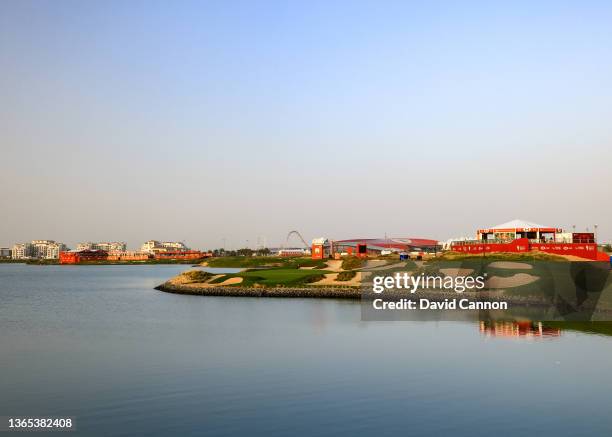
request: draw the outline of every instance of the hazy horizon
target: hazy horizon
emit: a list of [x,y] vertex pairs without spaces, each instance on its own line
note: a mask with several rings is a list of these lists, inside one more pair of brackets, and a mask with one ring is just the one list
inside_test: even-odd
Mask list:
[[0,7],[0,95],[0,197],[2,204],[0,247],[35,239],[53,239],[73,246],[80,241],[126,241],[132,250],[148,239],[183,240],[195,248],[237,247],[256,246],[258,237],[274,247],[284,242],[289,230],[299,230],[305,238],[416,237],[439,239],[474,235],[475,230],[518,218],[546,225],[583,230],[598,224],[599,241],[612,241],[612,205],[609,200],[612,181],[612,105],[612,4],[605,2],[515,2],[511,4],[372,2],[149,2],[3,1]]

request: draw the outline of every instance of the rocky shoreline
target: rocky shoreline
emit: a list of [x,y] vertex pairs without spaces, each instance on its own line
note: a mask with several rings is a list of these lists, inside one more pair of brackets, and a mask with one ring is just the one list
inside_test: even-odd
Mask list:
[[[361,287],[275,287],[271,288],[259,287],[217,286],[190,284],[179,284],[169,281],[154,288],[164,292],[177,294],[209,296],[246,297],[306,298],[326,298],[360,300],[364,298],[373,299],[381,296],[369,291],[365,295]],[[473,300],[506,301],[515,305],[530,306],[546,306],[551,304],[538,297],[530,296],[511,296],[498,293],[479,293],[469,292],[459,293],[439,290],[422,290],[415,294],[407,296],[405,292],[385,292],[387,299],[398,299],[407,297],[428,299],[434,301],[440,301],[461,297]]]
[[361,289],[357,288],[341,287],[305,287],[299,288],[279,287],[271,288],[228,286],[224,287],[199,286],[190,284],[174,284],[167,282],[154,288],[161,291],[178,294],[210,296],[256,297],[310,298],[360,299],[361,299]]

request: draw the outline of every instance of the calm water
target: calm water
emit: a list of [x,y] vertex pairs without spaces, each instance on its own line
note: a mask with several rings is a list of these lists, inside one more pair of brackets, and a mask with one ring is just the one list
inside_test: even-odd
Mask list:
[[361,322],[359,304],[326,300],[247,299],[171,295],[151,289],[188,266],[33,266],[0,264],[0,415],[60,415],[77,417],[78,434],[88,435],[362,435],[418,435],[422,434],[485,435],[491,434],[576,436],[612,434],[612,338],[566,331],[559,337],[532,339],[491,338],[481,334],[475,323],[391,322]]

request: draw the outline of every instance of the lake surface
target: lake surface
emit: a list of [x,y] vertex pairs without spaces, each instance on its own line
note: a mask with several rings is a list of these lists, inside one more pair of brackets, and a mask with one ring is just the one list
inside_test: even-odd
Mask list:
[[492,337],[481,333],[477,322],[362,322],[359,303],[325,300],[233,298],[174,295],[153,290],[154,286],[190,267],[182,265],[116,266],[36,266],[0,264],[0,416],[55,415],[76,417],[77,432],[71,435],[264,435],[268,436],[367,435],[548,435],[561,436],[612,435],[612,337],[563,330],[558,337],[524,338]]

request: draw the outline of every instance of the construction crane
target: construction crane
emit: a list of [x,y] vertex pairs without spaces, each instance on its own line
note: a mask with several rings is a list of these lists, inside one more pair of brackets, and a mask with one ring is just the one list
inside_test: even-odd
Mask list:
[[309,245],[302,236],[297,230],[293,230],[289,232],[286,239],[286,244],[288,244],[289,240],[289,238],[293,235],[297,235],[297,236],[301,241],[306,249],[309,249],[310,247]]

